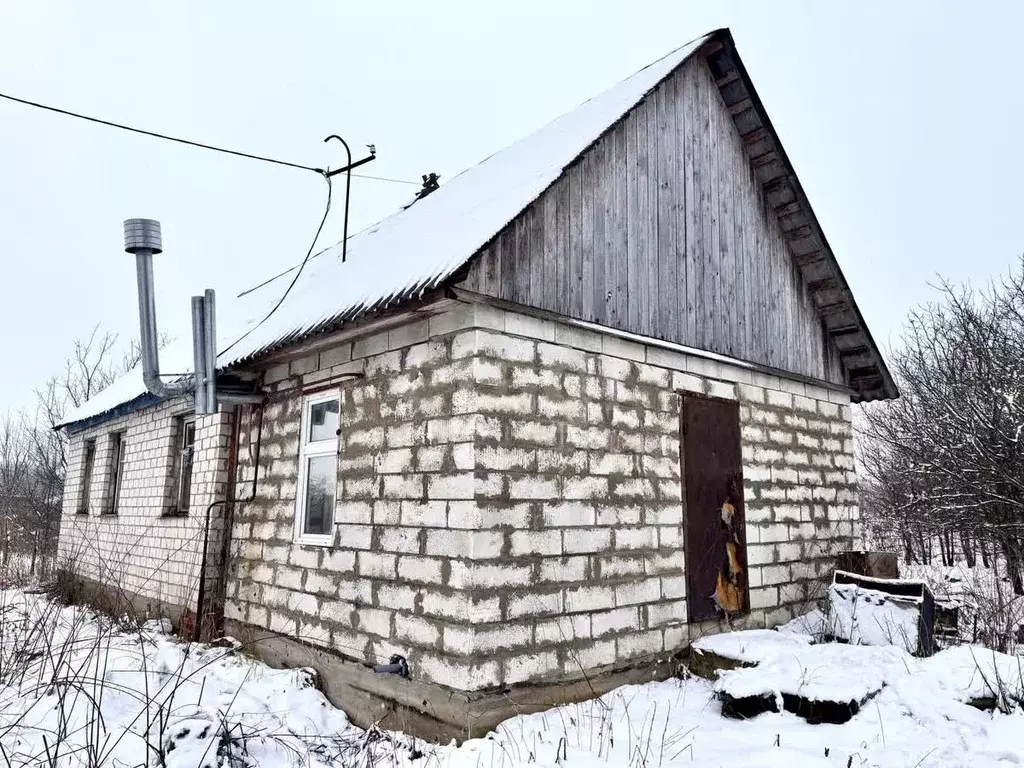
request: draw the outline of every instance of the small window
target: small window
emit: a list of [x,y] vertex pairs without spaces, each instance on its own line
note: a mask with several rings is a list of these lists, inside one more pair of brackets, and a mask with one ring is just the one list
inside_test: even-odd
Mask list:
[[187,514],[190,507],[192,484],[192,473],[194,457],[196,423],[194,417],[188,418],[183,417],[178,420],[174,458],[175,462],[175,492],[173,512],[177,514]]
[[123,431],[112,435],[111,452],[111,467],[109,485],[109,493],[105,514],[114,515],[118,513],[123,482],[126,450],[126,435]]
[[329,545],[333,542],[334,510],[337,490],[338,440],[340,421],[340,399],[336,393],[309,398],[305,401],[303,415],[302,442],[300,446],[299,482],[297,495],[296,538],[303,543]]
[[84,454],[80,488],[78,502],[76,510],[77,514],[88,514],[89,510],[90,491],[91,487],[96,447],[95,440],[87,440],[84,445]]

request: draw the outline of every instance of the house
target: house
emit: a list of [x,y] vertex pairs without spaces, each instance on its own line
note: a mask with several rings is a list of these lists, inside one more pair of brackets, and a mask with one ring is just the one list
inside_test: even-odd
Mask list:
[[[347,262],[332,248],[253,290],[228,307],[237,317],[262,318],[301,270],[284,304],[261,323],[221,323],[220,371],[263,397],[196,420],[187,398],[156,399],[135,372],[93,399],[68,419],[72,445],[59,549],[84,587],[124,596],[142,610],[168,612],[187,629],[228,633],[274,664],[317,667],[326,690],[355,719],[441,737],[480,734],[508,715],[671,673],[673,657],[703,632],[784,622],[821,595],[835,557],[859,537],[850,403],[895,397],[898,392],[726,29],[687,44],[349,241]],[[395,654],[408,661],[409,679],[373,672]],[[171,349],[169,370],[188,370],[189,351]]]

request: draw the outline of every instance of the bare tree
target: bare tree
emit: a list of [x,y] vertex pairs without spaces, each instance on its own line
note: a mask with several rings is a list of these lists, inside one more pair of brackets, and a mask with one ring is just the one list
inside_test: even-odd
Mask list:
[[982,290],[941,284],[940,300],[911,314],[899,350],[892,357],[892,368],[903,396],[896,401],[866,407],[862,460],[866,471],[865,508],[872,530],[883,529],[890,542],[898,540],[909,561],[930,561],[932,542],[937,543],[943,564],[952,564],[961,548],[973,563],[974,547],[1000,555],[1016,594],[1024,594],[1024,370],[1024,264],[1008,276]]
[[138,344],[133,342],[121,350],[116,333],[102,332],[96,327],[86,340],[75,340],[72,353],[60,374],[50,377],[36,392],[36,408],[13,414],[8,412],[0,422],[0,559],[5,566],[13,550],[30,558],[30,570],[35,573],[37,560],[53,553],[56,544],[64,492],[64,480],[67,467],[67,437],[55,428],[64,422],[71,409],[79,407],[138,364],[140,354]]
[[132,341],[124,351],[118,352],[118,334],[109,331],[101,333],[97,325],[86,340],[75,339],[72,355],[66,360],[63,372],[49,378],[42,387],[35,389],[40,422],[49,426],[52,436],[47,442],[52,444],[46,447],[56,455],[62,472],[66,469],[66,442],[61,434],[55,432],[55,427],[63,422],[66,415],[71,409],[79,407],[137,365],[140,358],[140,350],[137,342]]

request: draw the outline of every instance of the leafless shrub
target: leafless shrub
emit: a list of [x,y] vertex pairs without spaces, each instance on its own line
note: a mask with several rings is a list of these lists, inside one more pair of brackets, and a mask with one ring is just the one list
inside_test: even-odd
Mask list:
[[[313,756],[324,764],[373,766],[399,762],[393,752],[413,748],[403,737],[356,729],[326,734],[280,727],[280,721],[248,717],[236,700],[249,677],[250,667],[230,701],[204,692],[209,668],[245,651],[244,646],[214,647],[187,641],[173,645],[175,653],[159,652],[160,636],[169,631],[169,623],[123,612],[115,618],[101,614],[87,604],[66,605],[57,600],[13,589],[0,589],[0,764],[3,768],[78,765],[90,768],[121,766],[126,749],[144,765],[175,767],[185,765],[240,768],[257,765],[251,753],[252,744],[272,744],[295,765],[306,765]],[[78,598],[75,562],[63,562],[53,589]],[[129,722],[105,722],[112,698],[114,711],[132,710]],[[142,681],[131,685],[119,676],[128,671]]]
[[869,537],[881,546],[901,552],[908,563],[952,565],[962,559],[972,567],[980,556],[983,567],[1000,563],[1014,595],[1024,595],[1024,318],[1024,267],[1023,263],[1003,279],[981,290],[941,283],[938,300],[915,311],[908,320],[899,349],[889,358],[902,395],[897,401],[868,405],[863,414],[859,457],[867,478],[862,488],[862,512]]

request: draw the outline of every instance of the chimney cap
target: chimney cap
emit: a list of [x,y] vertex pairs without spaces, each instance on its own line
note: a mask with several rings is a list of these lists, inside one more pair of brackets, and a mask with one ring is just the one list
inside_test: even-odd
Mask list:
[[158,220],[142,218],[132,218],[124,221],[124,248],[126,252],[133,254],[143,250],[147,250],[155,254],[162,252],[162,241],[161,226]]

